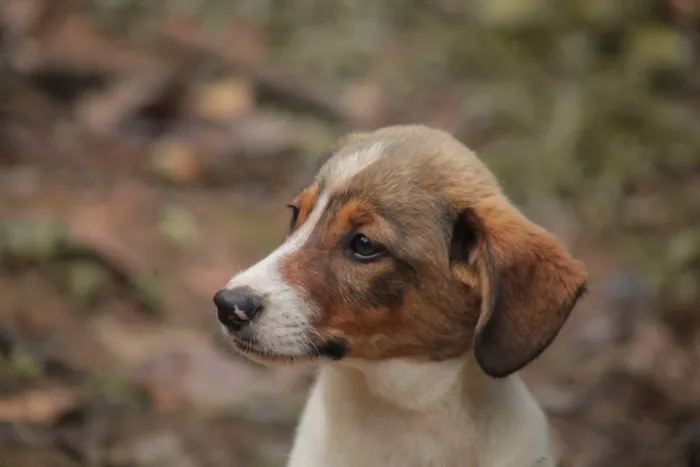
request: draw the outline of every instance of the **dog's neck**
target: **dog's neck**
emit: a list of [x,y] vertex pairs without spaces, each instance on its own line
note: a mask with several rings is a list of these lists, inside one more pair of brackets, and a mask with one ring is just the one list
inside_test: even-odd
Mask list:
[[[543,413],[529,393],[518,374],[496,380],[486,375],[471,355],[460,359],[440,362],[412,362],[405,360],[374,362],[346,360],[323,364],[300,426],[299,439],[292,457],[292,466],[329,465],[375,465],[367,459],[382,459],[382,465],[427,465],[428,459],[443,459],[429,465],[453,466],[514,465],[552,467],[546,420]],[[505,451],[495,447],[494,439],[506,446]],[[421,446],[418,450],[411,439]]]
[[473,358],[463,358],[438,362],[420,362],[396,359],[378,362],[350,360],[339,363],[329,364],[323,371],[331,372],[345,384],[351,385],[354,393],[366,392],[384,404],[391,404],[402,410],[417,411],[426,410],[436,405],[441,405],[460,400],[464,391],[474,393],[491,386],[500,384],[506,380],[493,380],[481,372]]

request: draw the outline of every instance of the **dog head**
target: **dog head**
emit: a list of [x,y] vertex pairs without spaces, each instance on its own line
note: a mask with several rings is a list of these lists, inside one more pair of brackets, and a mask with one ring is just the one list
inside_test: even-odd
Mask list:
[[215,297],[220,324],[238,350],[254,359],[268,362],[315,358],[381,360],[396,358],[439,361],[458,357],[473,350],[480,366],[488,374],[498,378],[517,371],[539,355],[555,338],[585,287],[586,274],[582,265],[570,257],[553,236],[524,217],[503,195],[498,183],[476,155],[447,133],[421,126],[399,126],[346,137],[337,146],[311,183],[289,204],[292,212],[290,230],[283,244],[257,264],[235,275]]

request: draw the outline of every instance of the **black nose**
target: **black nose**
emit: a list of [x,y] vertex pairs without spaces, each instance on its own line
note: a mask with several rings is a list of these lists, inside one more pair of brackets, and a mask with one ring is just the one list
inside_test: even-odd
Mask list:
[[214,303],[217,308],[217,315],[219,322],[232,331],[238,331],[257,315],[262,311],[262,305],[260,300],[250,287],[237,287],[232,289],[223,289],[218,291],[213,298]]

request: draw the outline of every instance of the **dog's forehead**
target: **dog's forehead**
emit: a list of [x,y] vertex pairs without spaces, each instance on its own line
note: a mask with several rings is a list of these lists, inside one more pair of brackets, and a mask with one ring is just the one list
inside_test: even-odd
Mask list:
[[372,133],[352,134],[343,139],[327,156],[309,187],[313,187],[314,197],[308,197],[309,205],[315,211],[335,210],[351,199],[358,198],[378,211],[411,224],[419,222],[410,218],[427,220],[426,215],[438,215],[472,206],[484,198],[502,195],[498,182],[477,156],[463,144],[447,133],[423,126],[384,127]]
[[335,192],[351,184],[357,175],[376,166],[377,162],[388,157],[391,142],[379,139],[369,140],[346,145],[338,149],[326,162],[319,171],[316,178],[323,187],[324,192]]
[[332,194],[340,193],[350,190],[354,192],[372,190],[375,195],[385,191],[374,186],[379,179],[389,184],[398,184],[408,182],[407,178],[414,178],[418,175],[429,176],[430,172],[419,168],[427,159],[429,146],[419,144],[399,135],[384,134],[379,131],[371,134],[347,138],[344,144],[337,149],[321,168],[317,174],[316,179],[327,193]]

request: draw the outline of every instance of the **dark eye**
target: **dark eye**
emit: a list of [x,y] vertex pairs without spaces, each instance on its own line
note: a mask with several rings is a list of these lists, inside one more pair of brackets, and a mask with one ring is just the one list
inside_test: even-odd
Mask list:
[[290,223],[290,230],[294,229],[295,226],[297,222],[299,214],[299,208],[296,206],[292,204],[285,206],[289,208],[292,212]]
[[368,262],[378,258],[386,254],[386,249],[381,245],[371,240],[366,236],[362,234],[356,234],[351,240],[349,246],[352,258],[362,262]]

